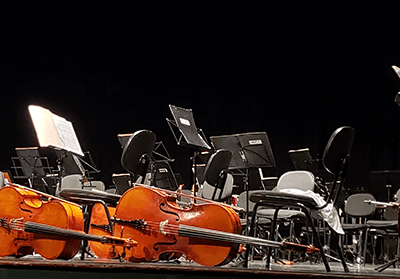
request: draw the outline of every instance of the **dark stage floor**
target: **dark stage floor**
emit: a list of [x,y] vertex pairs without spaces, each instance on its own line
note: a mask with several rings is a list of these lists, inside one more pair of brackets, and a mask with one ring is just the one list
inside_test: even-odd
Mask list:
[[50,261],[34,256],[30,256],[18,259],[10,257],[0,259],[0,278],[55,278],[59,279],[66,278],[83,278],[87,279],[94,278],[111,278],[115,279],[122,278],[144,278],[148,279],[157,278],[186,278],[197,279],[218,277],[219,279],[248,278],[387,278],[400,276],[400,269],[391,267],[382,272],[378,272],[374,270],[375,266],[368,264],[365,266],[349,266],[350,272],[345,273],[340,263],[332,262],[330,264],[332,271],[326,272],[323,264],[297,263],[290,265],[286,265],[272,264],[271,269],[267,270],[263,261],[252,261],[248,269],[241,267],[237,267],[234,263],[221,267],[206,267],[195,264],[184,262],[176,263],[178,262],[168,263],[164,262],[152,263],[139,263],[121,262],[117,260],[107,260],[89,259],[81,260],[77,257],[69,261],[57,260]]

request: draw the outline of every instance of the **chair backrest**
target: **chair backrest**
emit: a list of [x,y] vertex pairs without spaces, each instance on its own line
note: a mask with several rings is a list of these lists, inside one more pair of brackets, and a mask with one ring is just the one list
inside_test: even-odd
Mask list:
[[313,191],[314,190],[315,180],[314,176],[311,172],[298,170],[299,171],[290,171],[283,174],[279,179],[276,187],[273,191],[278,191],[282,189],[298,189],[306,191],[309,190]]
[[[246,204],[246,198],[247,194],[246,191],[244,191],[240,193],[238,198],[238,202],[237,206],[242,208],[245,209],[246,209],[247,205]],[[256,204],[248,199],[249,204],[248,207],[248,211],[250,215],[253,211],[255,205]],[[264,190],[250,190],[248,194],[248,197],[250,198],[251,195],[257,193],[263,193],[266,191]]]
[[393,201],[397,201],[396,202],[400,201],[400,188],[399,188],[393,198]]
[[322,164],[326,171],[332,175],[333,179],[333,183],[330,194],[328,198],[327,202],[331,201],[335,203],[342,188],[344,182],[350,154],[352,148],[355,135],[355,130],[351,127],[347,126],[343,126],[335,130],[329,139],[324,151],[322,159]]
[[139,175],[144,178],[146,174],[151,158],[152,151],[153,151],[156,139],[156,135],[152,132],[148,130],[141,130],[132,134],[129,138],[124,146],[121,158],[121,163],[122,167],[130,173],[133,174]]
[[357,193],[359,194],[354,194],[348,197],[345,203],[345,205],[344,209],[345,213],[352,217],[366,217],[372,215],[375,211],[375,205],[373,204],[369,204],[364,201],[368,200],[375,201],[375,197],[371,194],[367,193]]
[[154,184],[153,186],[160,188],[174,191],[178,189],[178,183],[171,167],[169,163],[167,162],[155,162],[155,167],[153,171],[154,179]]
[[78,174],[71,174],[73,175],[68,175],[61,178],[61,184],[58,184],[55,195],[58,196],[61,191],[65,189],[82,189],[83,187],[83,182],[84,178],[82,175]]
[[232,175],[228,173],[226,178],[225,183],[222,189],[214,187],[208,184],[207,181],[204,182],[200,191],[200,197],[203,198],[211,200],[219,201],[223,201],[231,197],[233,190],[233,186],[234,180]]
[[228,192],[224,191],[224,187],[225,189],[228,174],[228,170],[230,162],[232,155],[231,151],[224,149],[220,149],[210,156],[205,168],[204,175],[204,182],[202,186],[202,194],[204,198],[215,200],[223,200],[222,194]]
[[0,172],[0,188],[1,188],[5,185],[5,181],[3,172]]
[[120,194],[121,195],[131,187],[131,179],[130,174],[126,173],[122,174],[114,174],[112,175],[112,179],[116,189],[116,194]]

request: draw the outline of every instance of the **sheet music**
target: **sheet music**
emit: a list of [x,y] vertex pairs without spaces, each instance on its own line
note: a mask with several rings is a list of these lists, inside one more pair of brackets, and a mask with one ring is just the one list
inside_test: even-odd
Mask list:
[[50,111],[39,106],[34,106],[29,106],[29,110],[36,132],[39,141],[40,147],[47,147],[51,146],[60,149],[72,152],[80,156],[84,156],[72,124],[71,122],[61,117],[54,114]]

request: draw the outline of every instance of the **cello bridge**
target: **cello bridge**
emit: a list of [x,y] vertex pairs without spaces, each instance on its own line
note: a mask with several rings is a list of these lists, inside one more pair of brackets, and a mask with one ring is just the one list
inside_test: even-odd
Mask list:
[[165,235],[167,235],[167,232],[165,230],[165,226],[168,225],[168,220],[167,220],[160,222],[159,226],[160,230],[161,233]]
[[14,218],[10,219],[8,226],[9,229],[13,230],[24,231],[24,226],[23,219],[25,218],[21,217],[19,218]]

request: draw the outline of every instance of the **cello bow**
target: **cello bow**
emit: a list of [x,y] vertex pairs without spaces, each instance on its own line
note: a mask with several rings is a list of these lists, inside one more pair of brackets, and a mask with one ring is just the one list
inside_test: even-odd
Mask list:
[[[26,221],[23,225],[23,229],[25,232],[41,234],[49,235],[67,238],[71,238],[90,241],[94,241],[99,242],[103,244],[110,244],[122,246],[129,248],[137,245],[137,242],[129,238],[122,238],[113,236],[103,235],[104,236],[93,235],[77,231],[57,227],[44,224],[37,223],[29,221]],[[10,228],[18,230],[22,228],[22,226],[18,228],[18,224],[14,223],[12,226],[10,223]]]

